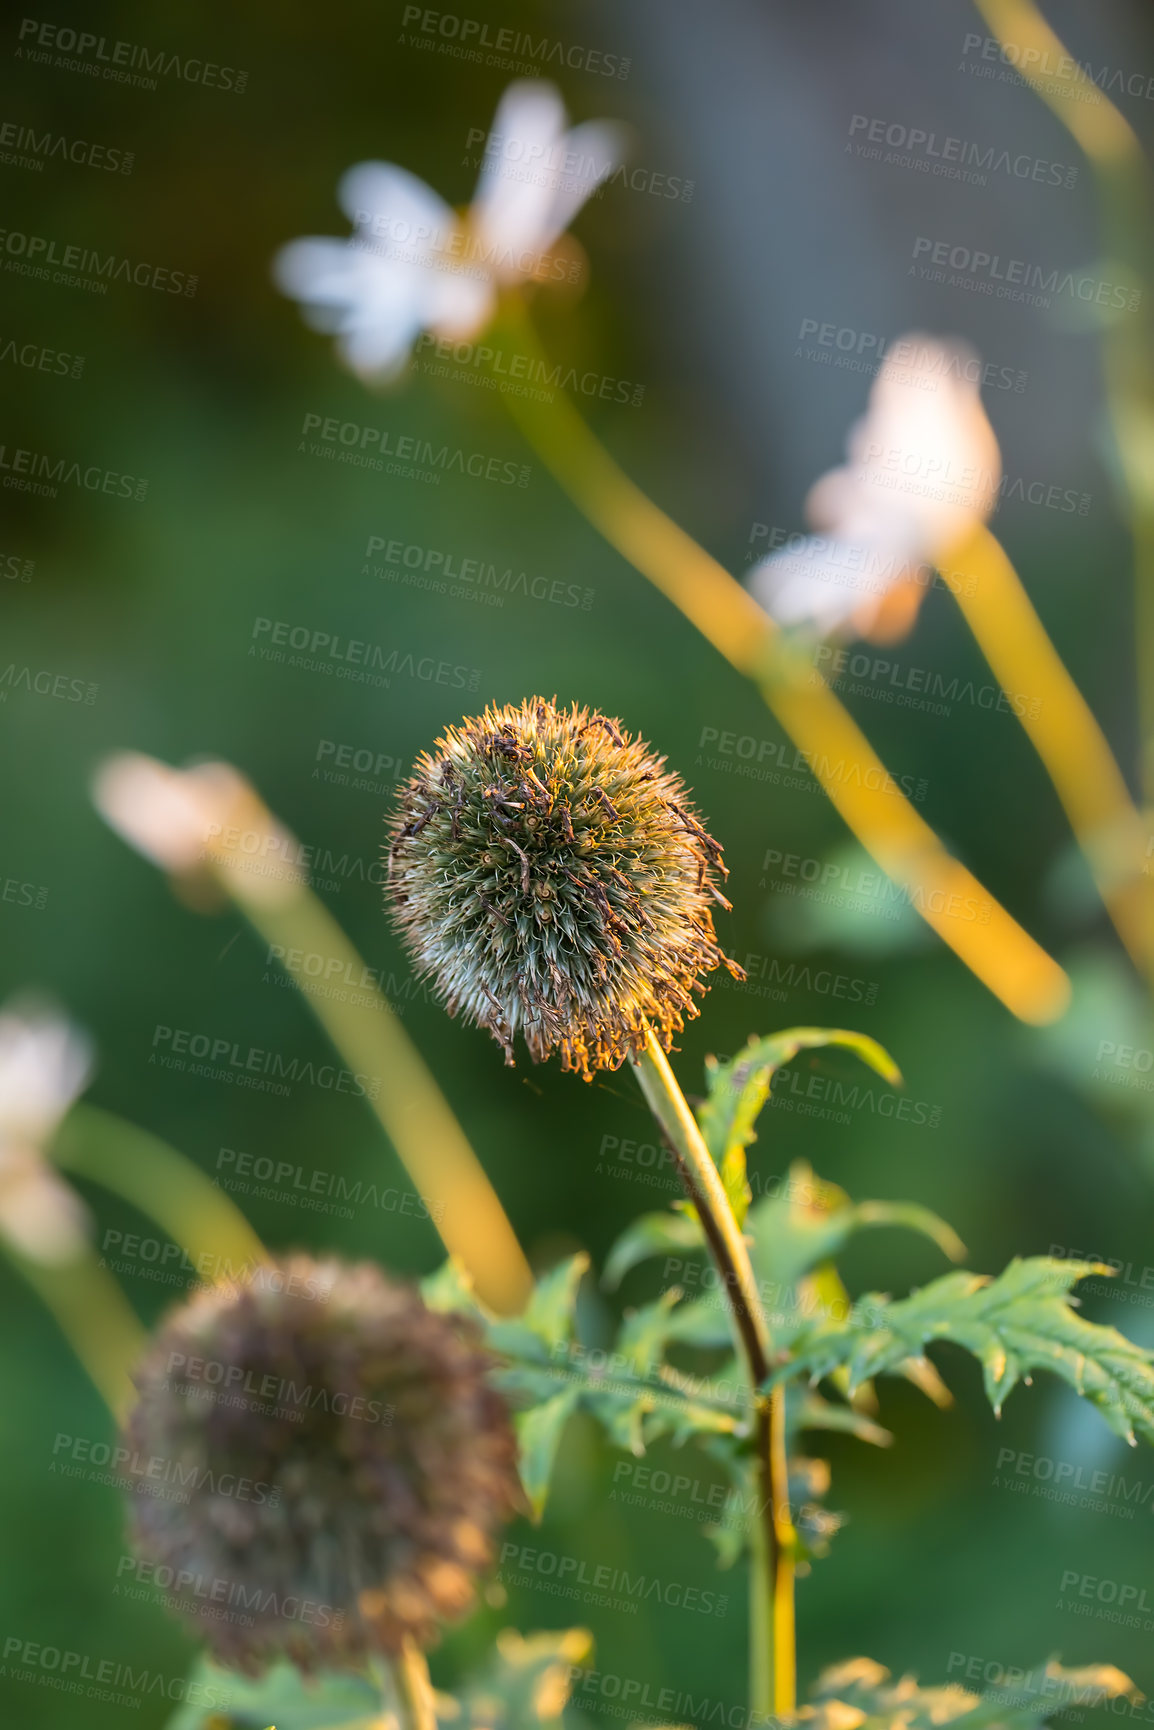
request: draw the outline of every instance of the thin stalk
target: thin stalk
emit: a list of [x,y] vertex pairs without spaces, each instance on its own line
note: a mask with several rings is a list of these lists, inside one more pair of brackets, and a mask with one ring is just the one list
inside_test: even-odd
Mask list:
[[[519,1313],[532,1289],[532,1274],[498,1196],[433,1075],[343,929],[303,881],[282,883],[270,894],[266,879],[248,877],[253,862],[247,853],[227,848],[227,831],[215,839],[208,861],[217,881],[269,945],[269,962],[284,963],[287,971],[315,957],[323,977],[297,975],[303,997],[354,1074],[378,1081],[364,1096],[407,1171],[448,1251],[462,1261],[483,1301],[500,1314]],[[274,818],[252,790],[247,790],[246,811],[237,815],[237,830],[277,830]]]
[[50,1152],[55,1165],[114,1192],[157,1223],[183,1249],[194,1273],[207,1280],[241,1274],[269,1259],[266,1249],[238,1207],[193,1162],[155,1135],[107,1111],[83,1103],[73,1108],[59,1130]]
[[437,1730],[434,1696],[424,1651],[409,1637],[397,1658],[392,1661],[391,1667],[402,1730]]
[[761,1521],[753,1543],[754,1571],[761,1577],[751,1581],[750,1685],[751,1709],[762,1716],[791,1717],[796,1707],[796,1659],[794,1597],[796,1539],[789,1506],[783,1389],[766,1396],[758,1393],[771,1371],[772,1345],[748,1250],[714,1161],[656,1036],[649,1030],[646,1047],[633,1062],[634,1071],[651,1110],[675,1157],[682,1182],[699,1215],[709,1249],[731,1307],[736,1344],[747,1371],[756,1409],[755,1447],[758,1509]]
[[1005,692],[1023,699],[1014,709],[1051,779],[1120,938],[1138,969],[1148,975],[1154,967],[1154,881],[1144,875],[1145,829],[1105,735],[1049,637],[1006,552],[984,525],[949,559],[950,567],[976,579],[957,588],[956,598],[977,643]]
[[[627,477],[566,398],[558,393],[548,405],[507,394],[503,400],[522,433],[574,504],[605,539],[666,597],[735,669],[753,680],[847,826],[886,874],[906,890],[913,907],[955,954],[1014,1015],[1029,1023],[1055,1020],[1068,1006],[1071,990],[1065,973],[961,863],[952,857],[910,803],[816,668],[791,664],[776,625],[745,589]],[[506,299],[504,315],[516,340],[532,352],[540,353],[532,327],[517,296]]]
[[1128,497],[1134,546],[1137,673],[1145,800],[1154,803],[1154,486],[1151,481],[1150,449],[1154,439],[1154,329],[1150,282],[1154,260],[1154,184],[1138,135],[1105,92],[1089,78],[1031,0],[976,0],[977,7],[1000,46],[1013,45],[1013,66],[1083,149],[1094,173],[1100,200],[1103,252],[1113,269],[1133,286],[1126,307],[1114,309],[1104,328],[1105,383],[1117,458]]
[[36,1292],[57,1323],[115,1420],[123,1420],[136,1395],[130,1375],[143,1354],[147,1336],[116,1281],[90,1249],[77,1258],[61,1265],[46,1265],[10,1250],[13,1263]]

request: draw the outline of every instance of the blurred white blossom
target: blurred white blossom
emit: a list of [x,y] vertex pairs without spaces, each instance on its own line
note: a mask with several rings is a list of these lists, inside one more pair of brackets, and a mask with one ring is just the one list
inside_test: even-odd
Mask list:
[[1003,475],[998,444],[979,397],[980,364],[968,346],[911,332],[892,346],[871,389],[866,415],[850,429],[846,464],[821,477],[806,499],[806,515],[817,535],[797,539],[760,562],[749,575],[749,589],[780,625],[812,625],[822,634],[842,633],[892,641],[910,629],[935,565],[992,513]]
[[306,878],[300,864],[305,853],[298,842],[274,819],[245,778],[227,762],[211,761],[179,770],[145,754],[124,751],[105,759],[93,780],[93,801],[106,822],[131,846],[178,880],[194,878],[213,866],[235,873],[229,884],[237,899],[272,904],[295,895]]
[[355,229],[348,239],[308,237],[283,247],[273,264],[277,286],[304,304],[305,316],[314,327],[335,334],[341,359],[364,379],[387,380],[402,370],[417,335],[427,330],[442,338],[464,340],[478,334],[493,317],[499,287],[528,280],[566,279],[570,268],[554,248],[571,220],[622,159],[623,133],[609,122],[590,122],[569,130],[560,93],[548,82],[528,80],[512,83],[501,99],[486,145],[474,202],[461,217],[419,178],[389,162],[364,162],[348,170],[338,186],[339,203]]
[[88,1214],[79,1197],[47,1162],[43,1154],[59,1123],[90,1078],[92,1050],[85,1036],[57,1012],[37,1004],[12,1002],[0,1011],[0,1232],[24,1255],[47,1264],[59,1264],[79,1255],[87,1241]]

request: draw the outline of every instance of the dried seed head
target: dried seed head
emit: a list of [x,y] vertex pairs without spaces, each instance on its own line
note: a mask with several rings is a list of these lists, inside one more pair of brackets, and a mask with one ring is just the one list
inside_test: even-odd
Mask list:
[[514,1036],[521,1034],[535,1063],[560,1050],[564,1068],[582,1073],[616,1067],[641,1049],[651,1027],[668,1050],[674,1033],[698,1012],[699,975],[722,963],[741,976],[717,946],[710,903],[729,907],[716,882],[726,875],[721,852],[694,813],[683,784],[647,746],[602,714],[535,699],[516,706],[493,708],[450,729],[418,761],[390,823],[389,892],[394,919],[421,976],[431,976],[448,1009],[491,1031],[512,1063]]
[[428,1310],[415,1288],[392,1281],[371,1264],[349,1265],[299,1256],[261,1268],[246,1282],[202,1290],[162,1322],[137,1380],[140,1398],[126,1424],[134,1543],[221,1661],[254,1672],[281,1655],[304,1667],[360,1661],[371,1651],[396,1652],[407,1636],[431,1644],[440,1622],[460,1615],[471,1604],[473,1576],[490,1561],[492,1531],[516,1507],[515,1445],[504,1403],[484,1379],[489,1363],[469,1322]]

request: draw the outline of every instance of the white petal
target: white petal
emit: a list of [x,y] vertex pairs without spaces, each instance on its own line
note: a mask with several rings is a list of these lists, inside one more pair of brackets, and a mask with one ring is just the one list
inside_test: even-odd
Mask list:
[[[566,113],[557,89],[543,81],[521,81],[510,86],[501,101],[491,131],[471,216],[483,253],[543,254],[553,244],[579,209],[622,159],[625,131],[607,122],[592,122],[565,133]],[[503,266],[506,276],[518,275],[516,267]]]
[[140,853],[168,872],[189,871],[202,859],[211,817],[195,785],[182,773],[146,755],[128,752],[115,754],[102,763],[93,781],[93,801],[106,822]]
[[869,574],[865,550],[850,544],[810,536],[794,547],[780,549],[755,566],[745,581],[751,593],[780,626],[810,626],[819,634],[827,636],[846,624],[871,601],[880,601],[885,586]]
[[50,1266],[73,1260],[85,1248],[89,1235],[89,1213],[78,1195],[49,1167],[34,1156],[20,1152],[0,1155],[0,1231],[27,1257]]
[[92,1066],[92,1047],[86,1036],[62,1015],[44,1005],[16,1000],[0,1011],[0,1148],[12,1141],[38,1144],[47,1138],[89,1080]]
[[454,213],[441,197],[418,177],[394,164],[369,160],[349,168],[338,185],[338,202],[355,227],[391,243],[427,251],[444,245],[446,235],[458,224]]

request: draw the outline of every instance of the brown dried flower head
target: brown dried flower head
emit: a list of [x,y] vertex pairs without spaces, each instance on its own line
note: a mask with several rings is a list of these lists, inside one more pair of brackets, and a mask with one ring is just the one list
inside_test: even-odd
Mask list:
[[682,782],[647,745],[598,712],[534,698],[517,706],[493,707],[449,730],[418,760],[390,823],[388,892],[395,921],[421,977],[431,977],[448,1009],[491,1031],[512,1063],[514,1037],[521,1034],[535,1063],[559,1049],[564,1067],[589,1078],[594,1070],[615,1068],[642,1049],[651,1028],[668,1050],[675,1032],[698,1013],[699,976],[721,964],[742,976],[717,945],[710,905],[729,906],[717,883],[726,876],[721,851],[693,811]]
[[440,1623],[463,1614],[472,1601],[474,1576],[491,1560],[491,1533],[517,1506],[516,1447],[504,1402],[485,1380],[490,1363],[470,1322],[428,1310],[415,1287],[389,1279],[375,1266],[295,1256],[259,1269],[247,1281],[201,1290],[162,1322],[137,1379],[140,1397],[125,1426],[133,1541],[176,1611],[194,1623],[218,1660],[254,1673],[281,1655],[305,1668],[361,1662],[372,1651],[395,1653],[408,1638],[431,1644]]

